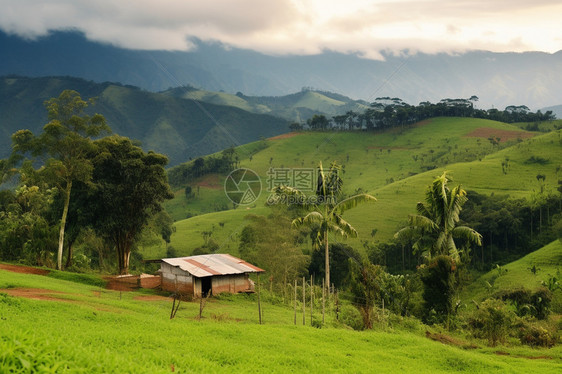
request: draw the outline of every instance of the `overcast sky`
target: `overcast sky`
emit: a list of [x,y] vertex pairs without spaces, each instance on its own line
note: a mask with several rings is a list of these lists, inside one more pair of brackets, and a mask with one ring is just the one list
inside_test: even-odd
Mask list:
[[194,46],[188,40],[196,38],[208,41],[219,41],[232,46],[252,49],[271,54],[312,54],[327,50],[358,53],[370,58],[379,58],[381,50],[399,52],[406,50],[413,52],[460,52],[472,49],[496,51],[536,51],[555,52],[562,49],[562,0],[301,0],[0,0],[0,30],[33,39],[42,36],[53,30],[75,29],[83,31],[90,40],[106,42],[131,49],[154,49],[187,50]]

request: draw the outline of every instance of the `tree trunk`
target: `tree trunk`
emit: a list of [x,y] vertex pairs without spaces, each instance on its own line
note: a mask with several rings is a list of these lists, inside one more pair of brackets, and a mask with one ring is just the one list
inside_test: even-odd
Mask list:
[[73,246],[74,240],[68,242],[68,249],[67,260],[65,266],[65,268],[69,268],[72,264],[73,250]]
[[328,229],[325,232],[324,242],[325,246],[325,269],[326,283],[329,288],[330,282],[330,272],[329,253],[328,233]]
[[65,201],[60,225],[59,238],[59,243],[57,257],[57,269],[62,271],[62,263],[63,249],[64,241],[65,227],[69,206],[71,189],[72,187],[72,181],[69,181],[66,188],[64,192],[65,196]]

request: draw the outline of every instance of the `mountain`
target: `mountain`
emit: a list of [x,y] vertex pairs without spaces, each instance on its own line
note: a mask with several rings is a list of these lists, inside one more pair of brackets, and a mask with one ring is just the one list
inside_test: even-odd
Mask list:
[[12,35],[0,33],[0,74],[17,74],[29,76],[68,75],[80,77],[98,82],[110,81],[133,85],[152,91],[161,91],[169,88],[189,85],[213,91],[238,92],[251,96],[279,96],[299,91],[303,87],[313,87],[318,90],[338,92],[353,98],[360,98],[369,102],[380,96],[399,97],[411,104],[427,101],[436,102],[443,98],[467,98],[476,94],[480,99],[480,106],[486,108],[493,106],[502,109],[508,105],[527,105],[533,110],[551,105],[557,105],[562,94],[562,51],[552,54],[538,52],[518,53],[495,53],[483,51],[474,51],[461,54],[418,54],[407,56],[386,54],[384,61],[369,60],[354,54],[345,54],[326,51],[321,54],[306,56],[271,56],[248,50],[232,48],[216,43],[195,42],[197,48],[191,51],[145,51],[121,49],[110,45],[90,42],[79,32],[54,32],[47,36],[34,41],[24,40]]
[[215,104],[232,106],[255,113],[265,113],[284,118],[291,121],[304,122],[315,114],[322,114],[330,117],[343,114],[351,110],[355,112],[362,112],[370,106],[367,102],[359,100],[353,100],[348,97],[334,93],[304,89],[299,92],[283,96],[247,96],[239,92],[235,95],[222,92],[214,92],[187,86],[182,86],[161,92],[166,95],[207,102]]
[[543,108],[540,110],[544,113],[547,111],[552,111],[556,116],[556,118],[561,119],[562,119],[562,103],[561,105],[557,105]]
[[88,108],[89,112],[96,112],[104,115],[109,125],[114,132],[140,141],[145,150],[152,150],[168,155],[171,166],[188,159],[257,140],[263,137],[270,137],[287,131],[287,121],[270,115],[251,113],[238,108],[207,103],[144,91],[136,87],[110,83],[96,83],[78,78],[57,77],[30,78],[11,76],[0,78],[0,157],[4,157],[10,152],[11,136],[17,130],[27,128],[38,134],[47,122],[47,114],[43,104],[45,100],[57,96],[65,89],[77,90],[83,98],[97,97],[95,105]]

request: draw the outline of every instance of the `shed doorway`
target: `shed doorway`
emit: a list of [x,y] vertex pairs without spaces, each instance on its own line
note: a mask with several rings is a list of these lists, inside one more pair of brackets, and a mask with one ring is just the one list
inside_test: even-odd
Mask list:
[[212,293],[212,277],[205,277],[201,278],[201,291],[202,297],[206,297],[211,295]]

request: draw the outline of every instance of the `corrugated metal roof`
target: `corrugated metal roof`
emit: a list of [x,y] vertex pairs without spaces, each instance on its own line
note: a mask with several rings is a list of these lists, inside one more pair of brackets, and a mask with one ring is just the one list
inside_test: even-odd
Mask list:
[[216,275],[220,275],[239,274],[257,272],[261,272],[265,271],[243,260],[227,254],[209,254],[207,255],[200,255],[187,257],[162,259],[162,261],[170,265],[178,267],[196,277],[206,277]]

